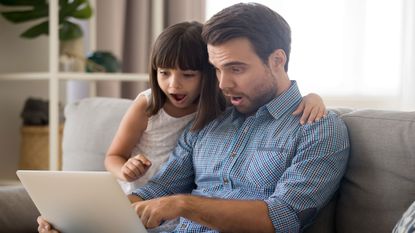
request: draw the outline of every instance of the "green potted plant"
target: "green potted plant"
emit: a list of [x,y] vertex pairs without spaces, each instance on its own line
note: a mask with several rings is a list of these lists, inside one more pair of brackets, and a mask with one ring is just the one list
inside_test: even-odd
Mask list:
[[[10,8],[13,7],[19,9],[15,10],[5,11],[0,12],[2,16],[9,21],[15,23],[21,23],[46,18],[43,21],[29,28],[21,34],[21,37],[26,38],[34,38],[43,35],[48,35],[49,31],[49,24],[48,13],[49,9],[48,0],[0,0],[0,4]],[[60,41],[65,41],[79,38],[83,35],[81,27],[70,20],[74,18],[83,20],[88,19],[92,16],[92,10],[88,0],[59,0],[59,37]],[[56,0],[49,0],[54,1]]]
[[49,1],[59,1],[59,21],[60,59],[61,70],[74,71],[84,71],[85,63],[82,38],[83,38],[83,33],[81,28],[73,19],[83,20],[88,19],[92,16],[92,9],[88,1],[89,0],[0,0],[0,4],[6,7],[1,11],[1,15],[7,20],[13,23],[22,23],[36,20],[40,22],[28,28],[28,29],[21,33],[20,37],[30,39],[49,34]]

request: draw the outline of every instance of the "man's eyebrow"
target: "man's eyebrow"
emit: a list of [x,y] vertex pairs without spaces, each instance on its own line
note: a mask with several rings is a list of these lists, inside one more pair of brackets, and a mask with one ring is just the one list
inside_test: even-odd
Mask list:
[[224,67],[228,67],[238,65],[242,65],[244,66],[248,64],[242,62],[236,61],[231,61],[233,62],[229,62],[222,65]]
[[[220,66],[224,68],[225,68],[233,66],[246,66],[247,64],[243,62],[235,61],[230,61],[232,62],[228,62]],[[216,68],[217,68],[210,60],[209,62],[210,64]]]

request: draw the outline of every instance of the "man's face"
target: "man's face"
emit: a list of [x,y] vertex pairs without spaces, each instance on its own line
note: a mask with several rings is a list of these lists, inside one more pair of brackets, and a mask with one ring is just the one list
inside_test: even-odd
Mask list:
[[219,86],[225,96],[227,96],[238,111],[244,114],[250,115],[256,112],[258,108],[264,105],[277,95],[277,82],[276,78],[272,73],[268,65],[263,63],[261,59],[257,56],[248,39],[244,38],[236,38],[219,45],[212,45],[208,44],[209,59],[215,68],[217,77],[219,82]]

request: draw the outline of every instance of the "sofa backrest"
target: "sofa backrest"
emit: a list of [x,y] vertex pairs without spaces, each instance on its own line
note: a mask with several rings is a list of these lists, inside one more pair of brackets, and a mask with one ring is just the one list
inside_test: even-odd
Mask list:
[[386,111],[378,110],[357,110],[348,112],[347,109],[334,109],[341,117],[347,125],[351,146],[350,156],[347,170],[336,196],[319,214],[315,224],[305,231],[309,233],[343,233],[366,232],[390,233],[406,209],[415,199],[415,112]]
[[386,111],[376,110],[361,110],[341,115],[347,126],[351,145],[351,152],[347,171],[340,188],[336,211],[336,229],[338,233],[355,232],[366,232],[389,233],[407,208],[415,199],[415,112]]
[[124,114],[132,103],[133,100],[101,97],[85,98],[75,103],[68,104],[65,108],[65,121],[62,145],[62,170],[83,170],[100,171],[106,170],[103,163],[106,152],[109,147],[115,133]]

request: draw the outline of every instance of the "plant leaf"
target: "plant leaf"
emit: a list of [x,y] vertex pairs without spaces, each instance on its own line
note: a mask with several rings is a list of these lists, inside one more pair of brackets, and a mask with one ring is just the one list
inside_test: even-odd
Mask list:
[[45,21],[30,28],[21,34],[20,36],[26,38],[30,38],[28,39],[34,38],[43,34],[47,35],[49,30],[49,22],[47,21]]
[[74,18],[83,19],[87,19],[91,17],[92,15],[92,9],[89,3],[87,2],[79,6],[75,12],[74,11],[72,15]]
[[75,12],[79,4],[82,4],[78,1],[80,0],[74,0],[70,1],[66,0],[59,0],[59,4],[60,8],[59,14],[61,19],[66,19],[66,18],[71,16],[73,12]]
[[0,4],[7,6],[28,6],[43,5],[41,4],[46,5],[46,0],[0,0]]
[[48,10],[45,6],[45,8],[34,10],[18,11],[2,12],[2,15],[8,20],[14,23],[19,23],[28,21],[40,18],[47,17],[48,15]]
[[61,18],[61,19],[65,19],[68,17],[72,17],[80,19],[86,19],[90,18],[92,14],[92,10],[90,5],[88,1],[86,0],[74,0],[70,1],[66,0],[60,0],[59,2],[60,6],[60,10],[59,14]]
[[75,39],[83,36],[82,30],[78,25],[68,21],[63,21],[59,29],[59,38],[61,41]]
[[[78,38],[83,35],[82,30],[79,25],[78,25],[67,20],[72,17],[79,19],[85,19],[90,18],[92,14],[92,10],[91,6],[87,0],[59,0],[59,36],[60,40],[68,40]],[[18,8],[13,11],[0,12],[8,21],[15,23],[19,23],[38,19],[44,17],[48,18],[48,12],[49,8],[48,5],[50,1],[57,1],[55,0],[0,0],[0,5],[11,6],[9,7],[15,6],[19,7],[26,6],[22,9]],[[48,32],[49,28],[48,21],[45,21],[28,29],[21,34],[21,37],[32,38],[44,34],[49,34]],[[32,6],[33,9],[24,9]]]

